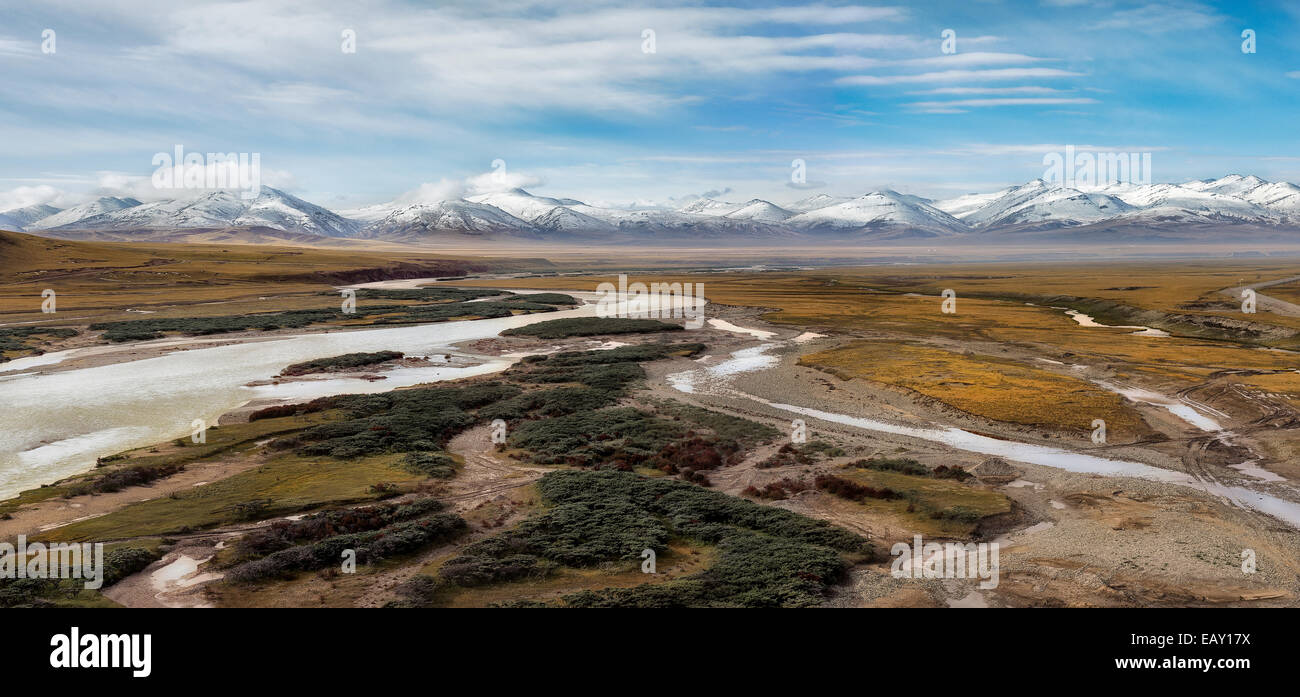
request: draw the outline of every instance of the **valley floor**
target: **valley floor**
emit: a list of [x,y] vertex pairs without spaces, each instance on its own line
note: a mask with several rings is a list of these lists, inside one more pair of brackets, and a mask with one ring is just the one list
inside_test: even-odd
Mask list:
[[[645,376],[625,389],[616,403],[691,429],[674,448],[698,436],[715,448],[734,431],[739,451],[707,466],[659,469],[634,463],[623,470],[666,482],[695,477],[706,490],[830,523],[870,543],[870,554],[838,548],[846,571],[818,597],[828,606],[1294,606],[1300,603],[1300,369],[1300,322],[1277,307],[1246,318],[1233,310],[1241,269],[1170,265],[1136,277],[1126,268],[955,267],[642,275],[645,282],[702,281],[709,303],[703,329],[563,338],[489,337],[448,344],[460,367],[503,362],[482,375],[441,383],[475,389],[500,380],[533,391],[527,376],[553,359],[518,364],[521,356],[691,343],[703,349],[639,361]],[[448,436],[444,452],[455,461],[454,477],[430,479],[404,468],[396,454],[317,459],[286,454],[272,444],[336,422],[333,410],[248,421],[270,399],[227,411],[203,448],[172,442],[131,450],[127,463],[181,463],[184,468],[143,484],[94,494],[78,490],[101,474],[90,471],[0,503],[0,539],[94,540],[150,549],[158,558],[103,592],[110,601],[130,606],[349,606],[541,603],[632,602],[610,589],[636,589],[647,580],[634,561],[619,558],[475,584],[445,580],[477,550],[571,504],[557,495],[555,475],[581,465],[540,463],[535,448],[494,445],[486,416]],[[245,584],[227,577],[249,558],[245,539],[325,511],[365,510],[428,499],[466,522],[467,531],[341,574],[307,570]],[[920,534],[928,541],[999,542],[1002,574],[997,588],[979,589],[977,579],[894,579],[889,549]],[[58,372],[141,361],[173,352],[370,327],[309,327],[100,346],[85,334],[75,361],[18,364],[23,372]],[[905,431],[954,429],[1002,443],[1090,455],[1125,464],[1110,474],[1007,458],[1016,474],[1008,478],[937,478],[937,467],[975,469],[989,454]],[[661,548],[654,584],[681,593],[704,574],[733,563],[728,547],[674,528]],[[605,276],[451,280],[441,285],[591,292]],[[901,498],[849,499],[814,484],[828,477],[893,491]],[[379,391],[396,364],[327,376]],[[867,463],[912,460],[930,473],[900,473]],[[940,289],[957,288],[957,313],[942,313]],[[794,418],[806,420],[808,443],[790,446]],[[1293,268],[1261,269],[1260,291]],[[515,427],[566,417],[530,412]],[[412,290],[429,282],[407,280],[380,286]],[[1108,437],[1097,443],[1095,418],[1107,422]],[[1067,314],[1067,309],[1096,319],[1090,325]]]

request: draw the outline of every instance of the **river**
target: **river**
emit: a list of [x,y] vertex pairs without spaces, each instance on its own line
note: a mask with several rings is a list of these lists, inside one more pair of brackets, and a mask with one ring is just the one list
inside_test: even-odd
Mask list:
[[[452,350],[453,343],[496,337],[503,330],[543,321],[595,315],[596,305],[589,303],[575,309],[499,318],[377,329],[343,330],[208,347],[202,345],[221,339],[180,340],[169,338],[150,343],[199,346],[148,359],[49,373],[34,372],[0,378],[0,499],[93,468],[96,458],[189,435],[195,419],[214,425],[221,415],[255,399],[271,397],[308,398],[328,393],[387,391],[402,384],[448,380],[502,370],[518,358],[478,356]],[[278,386],[248,387],[248,383],[271,378],[291,363],[355,352],[371,352],[383,350],[400,351],[409,355],[454,354],[476,361],[473,366],[421,368],[417,374],[397,372],[388,380],[373,382],[351,379],[295,383]],[[104,351],[101,346],[42,356],[4,369],[27,369],[59,363],[83,351]],[[569,293],[584,300],[595,300],[594,293]],[[429,282],[435,279],[419,279],[405,283]]]

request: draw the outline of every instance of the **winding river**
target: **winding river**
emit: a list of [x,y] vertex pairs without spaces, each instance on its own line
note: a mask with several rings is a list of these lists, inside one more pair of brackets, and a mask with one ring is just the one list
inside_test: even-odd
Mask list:
[[[502,318],[449,322],[392,328],[335,331],[216,346],[203,346],[218,340],[163,339],[153,343],[197,346],[152,358],[50,373],[34,372],[0,377],[0,499],[92,468],[98,457],[190,435],[194,419],[213,425],[221,415],[252,400],[271,397],[302,399],[337,393],[386,391],[401,385],[453,379],[503,370],[518,358],[477,356],[452,349],[454,343],[496,337],[502,330],[554,319],[594,316],[597,306],[589,303],[575,309]],[[476,362],[465,367],[439,366],[392,373],[387,381],[344,379],[250,387],[247,383],[268,379],[292,363],[353,352],[369,352],[391,349],[412,355],[453,354]],[[101,346],[13,361],[2,366],[5,371],[25,370],[66,361],[83,351],[103,351]],[[584,300],[595,300],[596,294],[569,293]]]
[[953,427],[920,427],[897,424],[773,401],[740,391],[731,385],[731,378],[738,374],[768,369],[780,362],[769,353],[777,344],[766,343],[732,353],[729,359],[715,365],[689,370],[666,376],[670,385],[681,392],[721,395],[748,400],[785,412],[868,431],[892,434],[938,443],[960,450],[1075,472],[1121,477],[1133,477],[1188,487],[1220,497],[1236,505],[1271,515],[1296,528],[1300,528],[1300,504],[1245,487],[1224,485],[1214,481],[1197,478],[1185,472],[1165,469],[1137,462],[1108,458],[1047,446],[992,438]]

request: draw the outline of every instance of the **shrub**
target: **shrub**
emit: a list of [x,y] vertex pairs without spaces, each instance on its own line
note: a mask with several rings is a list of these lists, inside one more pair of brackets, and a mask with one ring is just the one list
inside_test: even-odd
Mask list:
[[372,353],[353,353],[292,364],[283,369],[280,374],[284,376],[295,376],[378,364],[403,358],[404,353],[393,351],[381,351]]
[[684,328],[680,325],[666,323],[651,319],[609,318],[594,318],[584,317],[545,321],[506,330],[500,333],[504,336],[527,336],[554,339],[582,336],[608,335],[670,331],[680,331]]
[[889,488],[876,488],[860,484],[847,479],[830,475],[820,475],[815,478],[814,483],[817,489],[848,500],[861,501],[867,498],[884,499],[902,499],[903,495]]

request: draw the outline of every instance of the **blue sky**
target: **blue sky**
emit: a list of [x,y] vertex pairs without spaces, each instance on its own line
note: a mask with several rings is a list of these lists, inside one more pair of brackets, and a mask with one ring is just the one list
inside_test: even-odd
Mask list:
[[[190,152],[260,152],[264,182],[328,207],[347,208],[390,200],[460,196],[501,184],[487,175],[496,159],[505,161],[506,182],[538,193],[608,204],[673,203],[710,193],[730,201],[761,197],[783,204],[819,192],[850,196],[885,187],[934,198],[995,189],[1042,175],[1042,155],[1065,147],[1152,153],[1156,181],[1180,181],[1239,172],[1299,182],[1300,3],[969,0],[912,4],[638,2],[634,3],[497,1],[414,3],[379,0],[339,2],[0,2],[0,209],[39,202],[67,205],[104,192],[160,198],[149,184],[153,156],[181,144]],[[791,185],[791,161],[806,161],[806,184]],[[956,54],[942,53],[943,30],[956,33]],[[1256,53],[1241,52],[1245,29],[1256,33]],[[356,53],[341,50],[346,29],[356,32]],[[43,30],[55,31],[55,52],[42,52]],[[654,52],[646,52],[646,29],[654,31]]]

